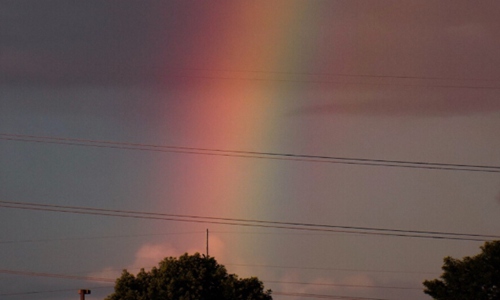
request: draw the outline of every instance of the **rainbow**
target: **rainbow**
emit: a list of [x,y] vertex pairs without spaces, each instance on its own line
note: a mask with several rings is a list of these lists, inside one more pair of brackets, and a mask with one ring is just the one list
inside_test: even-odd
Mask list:
[[[277,141],[275,134],[280,125],[276,123],[275,115],[284,113],[288,94],[294,91],[274,89],[268,81],[248,79],[274,75],[273,70],[295,70],[297,62],[290,61],[291,56],[296,57],[289,49],[299,49],[300,40],[297,36],[297,20],[311,7],[306,0],[291,5],[287,3],[262,5],[252,1],[230,1],[222,8],[199,3],[194,9],[204,10],[204,18],[194,21],[190,29],[178,33],[183,38],[180,46],[185,54],[181,62],[173,62],[164,57],[163,83],[167,85],[186,74],[188,83],[181,88],[190,95],[183,100],[191,103],[185,105],[191,109],[186,118],[191,120],[185,128],[169,128],[169,134],[176,135],[183,134],[183,146],[237,150],[259,150],[272,148]],[[255,215],[262,210],[263,204],[258,202],[262,181],[271,179],[261,176],[266,173],[272,176],[265,163],[247,159],[193,156],[179,163],[174,167],[160,172],[174,174],[178,178],[169,184],[162,183],[169,191],[178,190],[176,210],[180,212],[198,212],[204,215],[246,216]],[[260,74],[253,71],[265,71]]]
[[[168,46],[176,52],[174,56],[166,51],[160,60],[164,64],[159,75],[162,85],[178,98],[165,102],[166,107],[176,101],[183,109],[179,116],[185,121],[175,123],[165,119],[165,132],[158,140],[166,140],[165,136],[175,137],[173,144],[180,146],[230,150],[264,151],[275,152],[292,147],[302,139],[297,137],[289,138],[279,135],[287,124],[282,123],[291,99],[303,91],[294,82],[279,82],[286,72],[299,73],[314,62],[314,44],[302,44],[305,36],[307,41],[320,39],[310,16],[323,14],[310,1],[284,2],[227,1],[225,6],[212,7],[208,2],[197,2],[195,9],[204,10],[204,17],[200,20],[192,20],[193,24],[188,29],[180,28],[177,37],[182,36],[180,45]],[[285,220],[290,203],[282,203],[287,197],[286,183],[289,179],[280,161],[204,155],[174,154],[160,164],[152,176],[157,186],[158,199],[162,198],[158,210],[173,213],[232,218]],[[301,26],[305,14],[310,27]],[[172,62],[171,57],[177,57],[181,51],[183,58]],[[310,56],[301,53],[301,49]],[[279,80],[261,80],[268,78]]]

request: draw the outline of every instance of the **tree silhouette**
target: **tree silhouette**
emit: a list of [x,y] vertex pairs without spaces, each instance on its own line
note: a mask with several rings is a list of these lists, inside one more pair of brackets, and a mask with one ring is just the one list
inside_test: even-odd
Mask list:
[[500,300],[500,241],[487,242],[481,247],[482,253],[472,257],[464,257],[462,260],[449,257],[444,258],[444,264],[442,268],[444,272],[440,277],[442,279],[426,280],[423,283],[426,288],[424,292],[437,300]]
[[143,269],[135,276],[124,270],[121,276],[116,281],[114,293],[108,296],[105,300],[272,300],[270,289],[265,292],[262,282],[255,277],[240,280],[236,274],[228,274],[224,266],[218,264],[214,258],[198,254],[190,255],[186,253],[178,258],[170,257],[166,258],[160,262],[158,267],[153,267],[150,272]]

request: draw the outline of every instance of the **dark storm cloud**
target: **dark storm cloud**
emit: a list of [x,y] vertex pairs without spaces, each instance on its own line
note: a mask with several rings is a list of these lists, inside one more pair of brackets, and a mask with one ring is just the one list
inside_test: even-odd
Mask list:
[[193,42],[192,35],[198,35],[209,42],[211,38],[199,33],[213,20],[205,17],[206,11],[213,5],[189,1],[143,1],[125,0],[117,2],[91,0],[81,1],[54,1],[21,0],[0,2],[0,84],[47,84],[51,85],[88,84],[104,85],[149,82],[157,80],[163,76],[168,76],[166,68],[179,65],[192,58],[192,49],[197,49],[201,56],[205,48]]
[[2,83],[45,83],[90,82],[125,81],[137,77],[140,72],[148,72],[150,61],[147,41],[149,6],[137,1],[122,1],[118,2],[100,1],[21,1],[3,1],[0,5],[1,16],[0,21],[0,79]]
[[[170,76],[168,68],[218,68],[238,70],[310,73],[337,73],[498,79],[500,62],[498,34],[500,1],[483,0],[480,5],[471,0],[413,1],[311,1],[309,9],[293,12],[297,17],[286,21],[276,19],[263,26],[237,27],[238,14],[254,13],[251,17],[258,24],[261,11],[279,14],[284,7],[288,9],[303,1],[256,1],[251,4],[259,9],[245,10],[233,1],[107,1],[20,0],[0,2],[0,84],[123,84],[154,81],[163,76]],[[264,53],[274,53],[283,60],[272,66],[255,64],[249,57],[257,58]],[[272,30],[279,32],[274,43],[256,45],[251,38]],[[242,47],[231,47],[235,40],[228,40],[224,33],[228,29],[236,31]],[[222,67],[213,60],[222,53],[227,57]],[[234,53],[244,48],[246,53]]]

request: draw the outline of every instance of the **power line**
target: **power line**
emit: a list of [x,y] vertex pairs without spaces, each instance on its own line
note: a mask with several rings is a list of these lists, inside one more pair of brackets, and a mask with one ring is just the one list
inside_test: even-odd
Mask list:
[[[42,272],[22,271],[10,270],[4,269],[0,269],[0,273],[4,274],[37,277],[54,278],[89,281],[100,282],[115,282],[115,279],[98,277],[88,276],[82,276],[63,274],[58,274]],[[364,285],[335,284],[331,283],[320,283],[298,282],[281,281],[265,280],[260,280],[267,283],[294,284],[307,285],[328,286],[337,287],[360,288],[390,289],[417,290],[422,290],[419,288],[388,286]],[[0,294],[0,296],[11,296],[18,295],[35,294],[68,291],[67,288],[63,290],[39,291],[28,292],[8,293]],[[100,288],[108,288],[112,286],[106,286],[104,287],[97,287]]]
[[267,283],[289,284],[296,285],[305,285],[326,286],[336,287],[353,288],[364,288],[385,289],[389,289],[410,290],[417,290],[421,291],[422,289],[423,288],[406,287],[390,286],[368,285],[355,285],[345,284],[323,283],[300,282],[298,282],[278,281],[268,280],[260,280]]
[[[115,283],[116,279],[85,276],[79,276],[64,274],[58,274],[41,272],[23,271],[10,270],[4,269],[0,269],[0,273],[5,274],[25,276],[43,277],[50,278],[68,279],[77,280],[90,281],[111,283]],[[355,299],[378,300],[388,300],[386,299],[345,296],[322,295],[316,294],[293,293],[277,292],[272,293],[276,295],[291,296],[299,296],[311,298],[318,298],[339,299]],[[40,291],[27,292],[11,293],[6,293],[0,294],[0,296],[6,296],[21,295],[34,294],[47,293],[68,291],[68,289],[64,289],[62,290]],[[100,288],[111,288],[106,286],[107,287],[97,287]]]
[[[342,271],[355,272],[378,273],[388,273],[411,274],[431,274],[435,276],[436,272],[414,272],[402,271],[380,270],[347,269],[331,268],[300,267],[286,266],[253,265],[249,264],[238,264],[224,263],[223,266],[241,266],[248,267],[271,268],[279,268],[294,269],[303,270]],[[352,288],[382,289],[412,290],[417,290],[421,291],[423,288],[396,286],[366,285],[345,284],[335,283],[328,283],[306,282],[282,281],[261,279],[262,282],[269,283],[280,284],[301,285],[324,286]],[[139,270],[145,268],[127,268],[127,270]],[[120,271],[124,269],[116,269],[115,271]],[[148,269],[153,267],[149,267]]]
[[[108,283],[110,282],[115,283],[116,279],[98,277],[86,276],[82,276],[63,274],[50,273],[42,272],[24,271],[5,269],[0,269],[0,273],[5,274],[36,277],[58,278],[63,279],[82,280],[87,281],[104,282]],[[415,288],[397,287],[379,286],[357,285],[326,284],[312,283],[297,282],[275,281],[271,281],[261,280],[263,281],[273,283],[295,284],[312,285],[334,286],[351,287],[376,288],[406,289],[413,289]],[[42,293],[40,292],[25,292],[26,294],[31,293]],[[15,295],[13,294],[0,294],[1,295]],[[53,292],[51,291],[44,291],[47,292]],[[105,286],[100,288],[106,288]]]
[[[234,263],[228,262],[230,263],[221,263],[221,265],[228,266],[232,266],[250,268],[270,268],[287,269],[300,270],[325,271],[332,272],[330,271],[343,272],[372,273],[402,274],[410,274],[431,275],[436,276],[438,272],[422,271],[412,271],[394,270],[372,269],[361,269],[343,268],[321,267],[312,267],[290,266],[277,265],[255,264],[248,264]],[[126,270],[131,270],[150,269],[157,266],[131,266]],[[314,285],[315,283],[284,282],[282,281],[273,281],[276,283],[304,284],[310,284]],[[121,271],[125,268],[115,268],[113,269],[106,269],[109,271]],[[415,289],[408,287],[396,287],[402,289]],[[94,271],[89,270],[79,273],[90,273]],[[367,287],[383,287],[381,286],[364,286]],[[337,285],[335,284],[323,284],[326,285]],[[261,281],[272,282],[267,280],[263,280]],[[386,288],[393,288],[391,287],[383,286]],[[342,286],[348,286],[347,284]],[[324,285],[322,284],[316,284],[319,285]]]
[[[0,293],[0,296],[13,296],[28,295],[39,294],[52,293],[56,293],[72,291],[74,292],[77,289],[59,289],[57,290],[50,290],[40,291],[20,292],[4,293]],[[92,290],[97,289],[106,289],[113,288],[113,286],[102,286],[98,287],[87,287],[87,288]]]
[[484,165],[456,164],[415,161],[392,160],[361,158],[356,158],[300,154],[269,152],[217,149],[211,148],[189,147],[161,145],[100,140],[81,139],[57,137],[26,135],[0,133],[0,140],[5,140],[36,143],[66,145],[91,147],[130,150],[175,153],[218,156],[280,160],[310,162],[352,165],[375,166],[434,170],[500,173],[500,166]]
[[[117,235],[99,236],[77,237],[56,238],[36,239],[12,240],[0,240],[0,244],[7,244],[30,243],[57,242],[62,241],[71,241],[88,240],[111,239],[128,238],[143,237],[160,236],[173,235],[196,234],[205,234],[207,231],[193,231],[191,232],[181,232],[163,233],[159,233],[127,235]],[[235,231],[210,231],[213,233],[226,234],[226,233],[239,235],[244,234],[273,235],[277,234],[282,235],[286,234],[289,235],[306,235],[310,236],[313,234],[307,233],[299,233],[293,232],[289,233],[277,232],[257,232]],[[323,234],[315,234],[324,236],[330,234],[327,233]]]
[[[0,269],[0,273],[6,274],[26,276],[45,277],[51,278],[70,279],[82,280],[86,281],[111,282],[115,283],[116,279],[102,278],[93,277],[85,276],[78,276],[62,274],[58,274],[26,271],[18,271],[12,270]],[[311,298],[343,299],[387,300],[388,299],[358,297],[346,296],[321,295],[317,294],[291,293],[279,292],[272,292],[276,295],[291,296],[299,296]],[[39,294],[44,293],[65,292],[70,290],[68,289],[60,289],[62,290],[40,291],[25,292],[11,293],[4,293],[0,294],[0,296],[13,296],[18,295]],[[111,286],[107,287],[96,287],[99,288],[110,288]]]
[[41,204],[22,202],[0,201],[0,207],[40,211],[47,211],[78,214],[108,216],[144,219],[174,221],[181,222],[213,224],[252,227],[273,228],[293,230],[314,231],[367,235],[436,239],[468,241],[482,241],[500,238],[500,236],[493,235],[471,234],[448,232],[407,230],[369,227],[346,226],[322,224],[291,222],[269,221],[249,219],[226,218],[176,214],[158,213],[85,207],[55,205],[47,204]]
[[245,73],[258,74],[278,74],[289,75],[312,76],[344,77],[372,78],[399,79],[436,80],[445,80],[450,81],[454,80],[459,81],[476,81],[495,82],[499,82],[500,80],[496,79],[478,78],[467,78],[449,77],[427,76],[405,75],[382,75],[364,74],[342,73],[320,73],[302,72],[280,71],[249,70],[245,70],[241,69],[240,70],[220,69],[192,68],[169,68],[166,70],[184,71],[207,72]]
[[[265,82],[279,82],[302,83],[334,84],[347,85],[361,85],[384,86],[398,86],[402,87],[427,88],[454,89],[488,90],[500,90],[499,86],[485,85],[441,84],[417,84],[386,82],[364,82],[346,81],[323,79],[312,79],[290,78],[273,78],[269,77],[265,78],[261,77],[235,76],[227,75],[223,76],[219,75],[187,74],[170,74],[164,75],[164,77],[179,78],[192,78],[212,80],[239,80]],[[356,75],[348,76],[344,75],[343,77],[354,77],[361,78],[359,77],[371,78],[414,79],[429,80],[432,78],[405,77],[401,76],[401,77],[368,76]],[[443,78],[439,80],[452,80]],[[438,78],[433,79],[438,81]],[[261,72],[264,74],[267,72]]]
[[[283,266],[263,265],[241,264],[224,263],[220,265],[229,266],[268,268],[279,268],[303,270],[330,271],[359,272],[357,273],[386,273],[409,274],[429,274],[436,275],[436,272],[428,272],[406,271],[382,270],[350,269],[334,268],[301,267],[293,266]],[[262,282],[279,284],[302,285],[325,286],[352,288],[394,289],[403,290],[422,290],[422,288],[398,286],[368,285],[345,284],[335,283],[331,283],[303,282],[283,281],[260,279]],[[153,266],[141,267],[133,266],[128,268],[122,268],[108,269],[106,270],[115,272],[122,271],[125,269],[128,271],[145,269],[147,270],[158,266]],[[91,273],[92,271],[79,272],[82,273]]]
[[5,274],[25,276],[40,277],[45,277],[65,279],[80,280],[89,281],[114,283],[115,279],[108,278],[104,278],[88,276],[82,276],[63,274],[59,274],[40,272],[25,271],[21,271],[5,269],[0,269],[0,273]]
[[0,244],[4,244],[27,243],[47,242],[64,241],[93,240],[104,239],[127,238],[135,237],[139,237],[162,236],[170,235],[187,234],[192,234],[205,233],[202,231],[198,231],[196,232],[184,232],[170,233],[148,234],[126,235],[115,235],[105,236],[83,237],[60,238],[54,239],[37,239],[15,240],[7,240],[1,241],[0,239]]
[[317,267],[309,267],[287,266],[273,265],[239,264],[227,263],[223,265],[232,266],[254,267],[261,268],[267,268],[290,269],[305,270],[328,271],[354,272],[373,273],[384,273],[407,274],[428,274],[435,275],[437,272],[431,272],[409,271],[387,270],[360,269],[337,268]]

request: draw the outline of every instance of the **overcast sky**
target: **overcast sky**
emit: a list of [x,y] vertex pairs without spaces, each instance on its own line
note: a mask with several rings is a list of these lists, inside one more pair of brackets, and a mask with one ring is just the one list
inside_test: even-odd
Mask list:
[[[242,277],[257,276],[275,293],[274,300],[305,299],[291,294],[300,293],[397,300],[426,300],[421,281],[439,276],[443,257],[476,255],[485,236],[475,241],[358,234],[103,216],[6,207],[5,201],[13,202],[224,218],[402,230],[403,236],[411,231],[447,232],[498,236],[500,207],[500,55],[500,1],[404,0],[128,1],[52,1],[18,0],[0,2],[0,202],[0,299],[47,300],[76,298],[78,288],[93,289],[87,299],[102,299],[112,292],[112,283],[75,278],[86,277],[114,280],[125,267],[133,272],[156,265],[163,257],[206,251],[206,229],[210,230],[210,255]],[[478,171],[436,168],[415,168],[389,162],[382,166],[343,164],[318,156],[361,159],[369,163],[380,160],[428,163],[498,167]],[[175,152],[150,145],[191,148]],[[52,140],[47,138],[81,139],[87,142]]]

